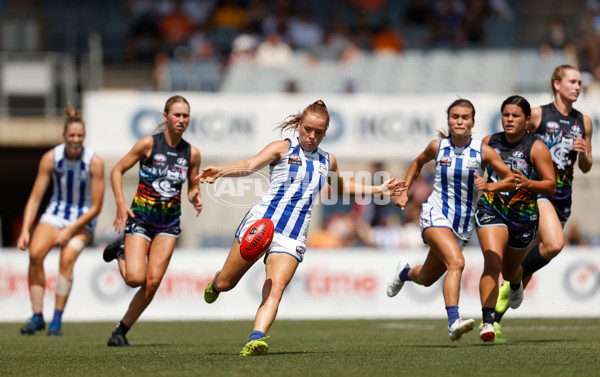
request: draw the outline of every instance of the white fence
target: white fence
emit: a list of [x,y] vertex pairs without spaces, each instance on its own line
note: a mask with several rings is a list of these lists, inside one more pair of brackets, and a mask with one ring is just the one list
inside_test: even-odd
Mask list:
[[[444,318],[445,313],[440,281],[428,289],[408,282],[396,298],[388,298],[385,292],[386,284],[395,272],[398,259],[403,259],[414,265],[424,261],[425,250],[400,250],[393,252],[370,250],[310,250],[287,290],[281,304],[278,317],[283,319],[360,318]],[[203,300],[204,287],[222,265],[226,256],[226,250],[183,250],[177,249],[163,282],[153,302],[142,316],[140,320],[207,320],[252,319],[260,302],[260,295],[264,274],[263,262],[257,262],[234,290],[223,294],[214,304],[208,305]],[[526,291],[525,301],[519,309],[507,315],[517,317],[600,317],[600,248],[586,249],[566,248],[553,262],[537,273]],[[124,313],[135,290],[125,286],[114,262],[108,264],[103,262],[100,249],[86,249],[75,265],[75,282],[64,316],[65,321],[119,320]],[[27,283],[28,256],[25,252],[4,248],[0,253],[0,321],[23,321],[31,315]],[[481,318],[478,284],[482,269],[482,256],[478,249],[466,248],[466,263],[461,290],[460,309],[462,317]],[[44,312],[46,319],[50,319],[53,312],[55,286],[58,264],[58,251],[51,251],[45,262],[47,285]]]

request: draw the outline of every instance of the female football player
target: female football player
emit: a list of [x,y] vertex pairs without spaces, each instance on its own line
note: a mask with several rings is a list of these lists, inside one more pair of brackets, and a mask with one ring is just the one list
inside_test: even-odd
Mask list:
[[[48,335],[62,335],[62,316],[73,282],[73,270],[76,259],[85,246],[91,242],[96,224],[96,217],[101,210],[104,192],[104,165],[102,160],[92,149],[83,146],[85,135],[85,126],[81,113],[68,105],[66,112],[66,117],[63,135],[65,142],[53,148],[42,156],[35,181],[24,211],[22,229],[16,245],[24,251],[29,247],[30,262],[28,279],[33,315],[26,325],[21,328],[22,334],[32,334],[45,328],[42,310],[45,286],[44,259],[53,247],[57,246],[61,248],[59,271],[56,284],[55,309],[53,318],[49,326]],[[51,199],[32,236],[30,232],[46,189],[53,180],[53,191]]]
[[[550,80],[550,87],[554,96],[554,102],[543,106],[533,108],[526,129],[545,143],[550,150],[553,162],[556,179],[556,192],[552,195],[538,195],[539,227],[537,236],[522,264],[523,271],[522,286],[526,287],[534,273],[546,265],[562,251],[565,242],[563,229],[571,213],[572,195],[572,186],[575,162],[583,173],[589,172],[593,164],[592,149],[592,122],[590,117],[573,108],[573,104],[578,98],[581,92],[581,73],[572,65],[563,65],[555,67]],[[510,284],[506,280],[500,289],[496,306],[499,320],[509,307],[508,296],[512,294]],[[513,290],[519,290],[519,286],[513,286]]]
[[[473,319],[464,320],[460,318],[458,305],[459,301],[461,280],[465,262],[462,251],[470,239],[474,223],[474,217],[478,191],[488,192],[509,191],[515,188],[514,176],[493,149],[471,136],[471,132],[474,125],[475,109],[472,103],[465,99],[457,99],[447,109],[448,134],[440,132],[440,140],[432,140],[420,155],[411,162],[405,178],[408,189],[419,175],[423,165],[430,161],[435,161],[435,175],[434,190],[422,207],[420,223],[423,241],[431,247],[424,263],[412,268],[404,261],[399,262],[396,273],[387,288],[387,296],[394,297],[400,290],[406,281],[411,281],[423,286],[430,286],[446,273],[443,283],[443,292],[446,310],[449,321],[448,334],[451,340],[459,340],[463,334],[472,330],[475,322]],[[482,178],[484,169],[489,165],[500,178],[495,182],[487,182]],[[397,206],[404,208],[408,200],[408,191],[403,191],[396,202]]]
[[205,289],[205,301],[212,304],[220,293],[231,290],[255,262],[243,259],[240,253],[241,237],[254,222],[263,218],[271,219],[275,226],[273,240],[265,258],[266,277],[262,292],[262,300],[256,315],[253,330],[247,343],[240,352],[241,356],[265,355],[268,348],[265,335],[274,322],[283,293],[304,257],[306,236],[310,221],[313,202],[327,180],[338,192],[359,193],[368,195],[383,194],[397,194],[404,189],[403,183],[390,179],[380,186],[367,186],[344,180],[339,176],[337,161],[333,154],[326,152],[318,147],[326,134],[330,118],[325,102],[318,100],[305,108],[301,113],[291,116],[279,126],[282,130],[292,130],[298,133],[298,137],[272,142],[252,158],[235,162],[225,167],[210,166],[203,169],[199,177],[200,182],[214,183],[217,178],[246,176],[269,165],[271,171],[269,188],[260,201],[249,210],[236,231],[233,245],[223,267]]
[[[200,163],[200,152],[182,138],[190,120],[190,107],[188,102],[183,96],[172,96],[166,102],[163,113],[164,131],[141,139],[133,147],[113,168],[111,174],[112,187],[117,205],[117,213],[113,224],[117,232],[125,229],[124,246],[119,239],[105,248],[103,257],[106,262],[117,259],[121,275],[128,286],[140,288],[133,298],[127,311],[108,340],[108,346],[128,346],[127,333],[152,300],[168,267],[178,237],[180,233],[181,197],[182,185],[188,179],[188,198],[195,208],[198,216],[202,208],[202,203],[198,182],[189,178],[198,175]],[[130,208],[125,202],[122,189],[122,175],[139,162],[140,164],[138,188]]]
[[[511,191],[488,193],[484,193],[478,201],[476,216],[477,232],[484,258],[484,268],[480,282],[480,292],[483,320],[479,337],[485,342],[497,341],[494,326],[496,319],[495,308],[498,292],[498,280],[501,271],[505,280],[510,282],[514,289],[510,299],[511,308],[517,308],[523,300],[523,289],[521,283],[522,270],[520,265],[536,236],[538,225],[538,214],[537,195],[551,195],[556,191],[556,186],[550,153],[546,145],[525,129],[531,113],[530,105],[526,99],[517,94],[506,99],[501,105],[502,124],[505,131],[486,136],[483,141],[497,152],[507,166],[511,168],[515,176],[517,188]],[[489,180],[494,181],[498,178],[491,172]]]

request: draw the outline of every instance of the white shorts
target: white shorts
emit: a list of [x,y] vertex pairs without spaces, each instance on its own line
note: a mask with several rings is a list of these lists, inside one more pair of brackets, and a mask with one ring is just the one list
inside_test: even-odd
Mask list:
[[456,240],[462,252],[470,240],[471,234],[473,232],[462,232],[458,233],[453,230],[451,222],[447,219],[439,209],[426,202],[422,204],[422,209],[420,221],[421,236],[423,237],[423,233],[425,229],[433,227],[439,227],[448,228],[453,231]]
[[[297,259],[299,263],[303,261],[306,248],[305,243],[281,234],[275,230],[270,248],[266,251],[265,257],[272,253],[281,253],[288,254]],[[241,239],[242,237],[250,226],[260,219],[249,212],[248,212],[240,224],[235,234],[236,239],[241,243]]]
[[[68,220],[56,215],[45,213],[41,217],[39,223],[47,223],[53,226],[58,229],[62,229],[74,223],[72,221]],[[87,223],[82,229],[89,231],[93,236],[96,223],[96,217],[91,222]]]

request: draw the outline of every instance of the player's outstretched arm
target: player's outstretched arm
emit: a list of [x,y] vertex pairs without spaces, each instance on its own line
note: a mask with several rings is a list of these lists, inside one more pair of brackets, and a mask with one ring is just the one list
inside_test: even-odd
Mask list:
[[220,167],[210,166],[204,168],[200,174],[194,178],[201,183],[214,183],[219,177],[237,177],[249,175],[261,169],[271,163],[277,162],[280,159],[287,153],[290,144],[288,140],[279,140],[269,144],[261,151],[250,159],[237,161],[229,165]]

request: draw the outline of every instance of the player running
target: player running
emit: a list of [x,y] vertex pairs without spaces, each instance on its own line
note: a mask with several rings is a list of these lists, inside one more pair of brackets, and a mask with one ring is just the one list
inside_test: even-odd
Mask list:
[[[423,240],[430,248],[424,263],[412,268],[404,261],[399,261],[396,273],[387,287],[388,297],[395,297],[406,281],[412,281],[420,285],[429,286],[436,282],[445,273],[443,292],[446,310],[449,322],[448,333],[451,340],[459,340],[463,334],[472,330],[475,323],[474,319],[464,320],[460,318],[458,305],[459,301],[461,280],[465,262],[462,252],[469,241],[473,229],[478,190],[486,192],[511,191],[515,186],[514,176],[493,149],[471,136],[474,125],[475,109],[472,103],[465,99],[457,99],[447,109],[448,134],[440,132],[440,140],[432,140],[422,153],[411,162],[405,178],[408,189],[419,175],[423,166],[430,161],[435,160],[435,177],[434,190],[422,207],[420,224]],[[482,177],[484,168],[489,165],[500,178],[494,182],[486,182]],[[408,190],[401,192],[396,204],[403,209],[408,201]]]

